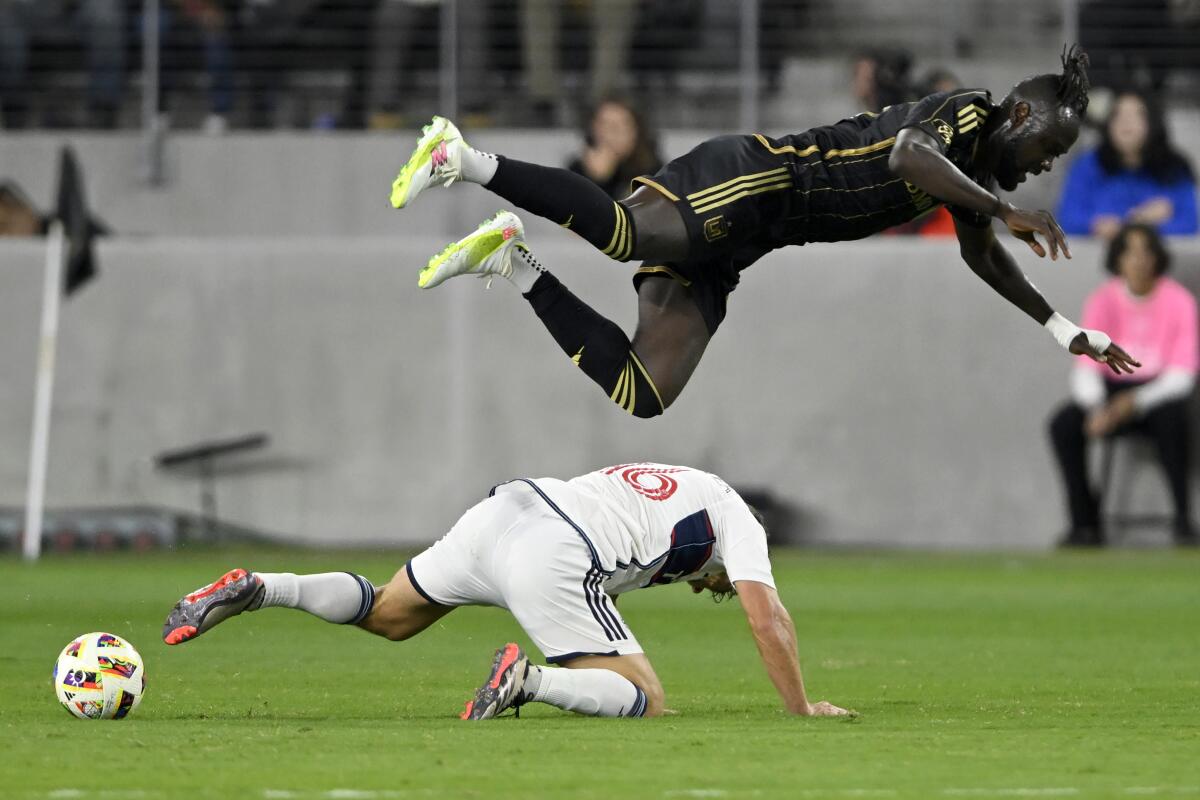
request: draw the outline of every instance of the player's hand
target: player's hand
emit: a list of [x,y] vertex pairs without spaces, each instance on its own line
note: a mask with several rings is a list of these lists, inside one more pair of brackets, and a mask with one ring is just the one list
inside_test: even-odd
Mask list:
[[818,701],[820,702],[808,704],[807,709],[801,713],[805,716],[857,716],[857,712],[841,708],[832,704],[827,701]]
[[1000,218],[1015,237],[1026,242],[1039,257],[1045,257],[1046,249],[1038,240],[1038,235],[1044,238],[1049,248],[1052,261],[1056,260],[1060,249],[1068,260],[1071,256],[1065,235],[1051,213],[1045,210],[1033,211],[1018,208],[1009,203],[1004,203],[1001,207]]
[[1115,374],[1132,374],[1135,368],[1143,366],[1115,343],[1111,343],[1103,352],[1099,352],[1089,344],[1086,331],[1077,335],[1071,342],[1069,350],[1074,355],[1085,355],[1098,362],[1107,364]]

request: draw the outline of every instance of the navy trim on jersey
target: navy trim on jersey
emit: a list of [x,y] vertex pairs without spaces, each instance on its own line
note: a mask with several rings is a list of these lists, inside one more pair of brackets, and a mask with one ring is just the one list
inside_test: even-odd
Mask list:
[[605,652],[596,652],[576,651],[556,656],[547,657],[545,661],[549,664],[559,664],[579,657],[588,656],[603,656],[607,657],[616,656],[620,654],[615,650]]
[[593,616],[601,626],[607,639],[611,641],[627,638],[617,616],[608,605],[608,596],[600,587],[604,577],[603,573],[594,568],[589,570],[584,580],[583,585],[585,599]]
[[707,510],[703,509],[678,521],[673,528],[671,534],[671,546],[662,565],[651,579],[648,585],[672,582],[683,576],[696,573],[711,558],[715,542],[715,536]]
[[435,605],[442,606],[444,605],[433,598],[423,589],[415,577],[410,561],[405,564],[405,568],[411,583],[418,593],[429,602]]
[[603,568],[596,549],[582,528],[572,519],[539,487],[532,480],[525,478],[516,478],[493,486],[489,493],[489,497],[494,496],[499,487],[513,482],[520,481],[525,483],[529,486],[565,521],[570,524],[587,545],[595,569],[607,576],[614,573]]

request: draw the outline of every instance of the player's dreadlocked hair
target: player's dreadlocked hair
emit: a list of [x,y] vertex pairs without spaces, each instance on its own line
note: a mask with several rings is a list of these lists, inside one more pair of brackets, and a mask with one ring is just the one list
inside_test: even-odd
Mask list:
[[1061,106],[1071,110],[1081,117],[1085,116],[1088,105],[1090,84],[1087,72],[1089,61],[1087,54],[1077,45],[1064,46],[1061,58],[1063,71],[1059,78],[1056,96]]

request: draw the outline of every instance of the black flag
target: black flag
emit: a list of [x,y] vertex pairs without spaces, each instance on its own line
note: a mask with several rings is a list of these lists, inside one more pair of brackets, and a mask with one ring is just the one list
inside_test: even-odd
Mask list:
[[82,172],[72,149],[65,145],[60,152],[59,178],[56,217],[62,223],[67,242],[67,255],[64,278],[64,294],[69,296],[95,275],[97,270],[92,241],[96,235],[107,233],[105,227],[93,220],[88,210]]

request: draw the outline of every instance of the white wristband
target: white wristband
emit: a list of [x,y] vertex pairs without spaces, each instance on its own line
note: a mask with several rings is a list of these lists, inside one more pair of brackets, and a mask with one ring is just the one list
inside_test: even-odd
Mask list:
[[1050,318],[1043,325],[1064,349],[1069,349],[1071,343],[1077,335],[1084,330],[1057,312],[1054,312]]
[[1069,349],[1072,341],[1081,333],[1085,334],[1089,345],[1096,353],[1104,354],[1112,343],[1111,338],[1101,331],[1082,329],[1060,314],[1056,312],[1045,322],[1044,326],[1064,349]]

